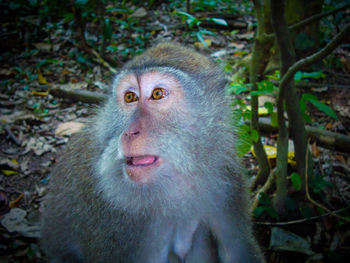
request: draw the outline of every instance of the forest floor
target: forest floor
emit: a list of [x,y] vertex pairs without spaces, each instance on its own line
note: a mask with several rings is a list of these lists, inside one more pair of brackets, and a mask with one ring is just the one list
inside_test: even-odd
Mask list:
[[[1,122],[0,135],[0,262],[43,262],[44,256],[37,245],[40,228],[39,220],[50,177],[50,170],[55,163],[65,145],[69,144],[69,136],[81,128],[94,113],[98,105],[71,100],[52,95],[49,91],[57,86],[73,90],[82,89],[102,93],[105,86],[111,82],[113,73],[102,65],[93,55],[86,53],[78,47],[74,33],[65,25],[55,28],[39,30],[24,41],[22,35],[38,29],[29,23],[18,24],[9,22],[1,29],[2,33],[7,33],[7,40],[1,43],[0,68],[1,93],[0,98],[0,118]],[[293,218],[273,218],[266,214],[254,219],[256,223],[256,234],[269,262],[344,262],[350,254],[350,225],[335,216],[314,214],[315,206],[305,201],[305,207],[300,207]],[[206,36],[208,51],[181,23],[179,17],[169,16],[161,7],[157,12],[150,10],[140,10],[140,17],[147,16],[147,21],[137,25],[143,32],[119,28],[115,31],[122,36],[118,48],[125,52],[118,55],[118,63],[122,64],[147,46],[159,39],[175,40],[186,45],[195,46],[200,50],[222,61],[230,61],[234,71],[240,71],[239,61],[248,59],[252,47],[253,31],[247,31],[247,26],[228,29],[212,29],[216,34]],[[321,69],[325,74],[326,78],[311,80],[306,84],[297,88],[300,94],[311,93],[336,111],[338,119],[333,119],[310,105],[307,107],[311,121],[308,125],[339,133],[346,135],[350,134],[350,61],[349,49],[339,47],[332,56],[342,62],[336,70],[323,65]],[[311,194],[313,198],[333,211],[348,207],[350,202],[350,154],[321,147],[312,141],[310,146],[315,164],[315,173],[321,178]],[[244,155],[244,162],[251,176],[255,176],[258,168],[255,159],[251,153]],[[255,18],[247,15],[236,18],[237,24],[246,25]],[[271,134],[263,139],[265,144],[276,145],[276,134]],[[291,246],[284,246],[273,235],[295,243]],[[96,28],[88,25],[89,34],[97,35]],[[179,25],[179,28],[168,29],[166,25]],[[247,94],[241,94],[242,99],[248,104]],[[135,39],[143,39],[143,43],[136,43]],[[148,40],[139,37],[148,34]],[[294,223],[288,221],[302,219]],[[159,25],[161,29],[153,29]]]

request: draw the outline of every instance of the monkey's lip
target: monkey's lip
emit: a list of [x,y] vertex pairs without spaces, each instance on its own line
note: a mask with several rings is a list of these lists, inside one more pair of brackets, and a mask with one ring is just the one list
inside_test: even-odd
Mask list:
[[157,156],[149,155],[144,155],[142,156],[132,156],[126,157],[126,164],[131,167],[145,167],[150,166],[156,163],[159,158]]
[[151,155],[141,155],[143,156],[138,156],[126,157],[126,172],[129,178],[133,181],[137,183],[147,183],[151,181],[154,176],[154,168],[159,166],[161,163],[161,161],[159,157]]

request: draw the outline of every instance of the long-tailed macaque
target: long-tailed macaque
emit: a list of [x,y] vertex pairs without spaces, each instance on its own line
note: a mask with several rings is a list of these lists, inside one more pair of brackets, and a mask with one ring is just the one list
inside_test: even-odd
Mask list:
[[253,238],[245,180],[234,152],[235,147],[229,99],[225,95],[224,88],[226,81],[220,69],[207,57],[175,43],[161,43],[138,56],[124,66],[113,82],[108,101],[85,129],[72,143],[54,170],[50,179],[51,189],[46,205],[42,238],[42,244],[51,262],[154,263],[181,262],[191,263],[236,262],[264,262],[263,257]]

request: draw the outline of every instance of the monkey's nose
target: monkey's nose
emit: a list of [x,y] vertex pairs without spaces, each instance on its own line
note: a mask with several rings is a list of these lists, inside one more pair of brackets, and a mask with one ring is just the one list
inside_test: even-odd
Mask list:
[[124,133],[125,136],[130,137],[139,135],[141,133],[138,131],[128,131]]
[[134,137],[139,135],[141,130],[141,124],[137,121],[132,123],[131,123],[129,127],[126,130],[124,134],[127,137]]

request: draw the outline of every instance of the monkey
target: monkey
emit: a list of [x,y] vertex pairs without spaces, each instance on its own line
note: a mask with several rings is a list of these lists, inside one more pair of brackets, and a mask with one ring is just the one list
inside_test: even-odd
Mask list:
[[50,179],[50,191],[45,202],[41,243],[50,262],[161,263],[265,262],[262,253],[253,236],[246,180],[239,159],[235,153],[235,137],[229,96],[224,92],[227,81],[221,68],[207,56],[174,41],[155,45],[125,64],[113,80],[107,102],[101,107],[88,125],[74,138],[53,170]]

